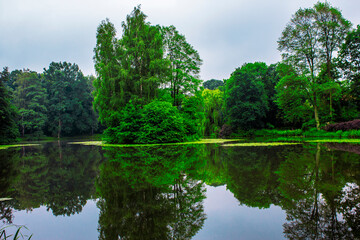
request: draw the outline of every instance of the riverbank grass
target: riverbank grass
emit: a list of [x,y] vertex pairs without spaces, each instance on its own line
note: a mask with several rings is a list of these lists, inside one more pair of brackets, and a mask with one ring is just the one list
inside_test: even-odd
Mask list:
[[323,137],[330,138],[360,138],[360,130],[356,130],[342,131],[341,130],[334,132],[328,132],[324,130],[311,129],[306,131],[302,131],[301,129],[289,130],[266,129],[262,129],[254,132],[255,137],[265,137],[269,136],[274,137],[274,136],[281,137],[296,137],[294,136],[301,137],[320,137],[325,138]]
[[202,139],[198,141],[185,142],[175,143],[168,143],[148,144],[108,144],[104,142],[100,141],[95,141],[75,142],[71,142],[68,144],[73,144],[90,145],[108,147],[144,147],[159,146],[178,145],[182,145],[203,144],[221,144],[229,142],[241,141],[243,139]]
[[7,148],[22,147],[37,146],[41,145],[39,144],[13,144],[11,145],[0,145],[0,150],[9,149]]

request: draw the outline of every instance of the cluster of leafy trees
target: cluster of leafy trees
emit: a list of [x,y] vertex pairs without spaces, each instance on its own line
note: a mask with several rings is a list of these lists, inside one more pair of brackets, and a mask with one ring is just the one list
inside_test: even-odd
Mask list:
[[107,20],[102,22],[98,28],[97,43],[95,50],[95,67],[99,77],[95,82],[95,106],[99,112],[102,123],[107,127],[106,134],[108,142],[137,143],[178,142],[203,136],[226,136],[231,131],[246,131],[262,128],[300,127],[304,129],[318,128],[331,122],[347,121],[357,118],[360,113],[358,85],[360,65],[359,52],[360,26],[353,30],[349,21],[344,18],[339,10],[326,3],[317,2],[312,8],[300,9],[295,13],[285,28],[278,42],[279,49],[282,53],[283,61],[269,66],[263,62],[245,63],[231,74],[230,78],[223,81],[212,79],[203,83],[204,89],[199,89],[198,74],[201,60],[197,52],[173,26],[167,27],[153,26],[145,21],[146,17],[137,6],[123,24],[123,36],[117,40],[114,26]]
[[6,86],[6,85],[9,80],[9,73],[7,68],[3,68],[5,69],[0,73],[0,133],[1,139],[0,137],[0,142],[5,142],[15,140],[18,134],[15,119],[16,114],[16,110],[12,104],[11,103],[11,96]]
[[18,136],[31,138],[45,136],[43,135],[58,137],[93,133],[98,127],[97,116],[93,109],[92,104],[93,98],[91,94],[93,88],[92,83],[95,77],[85,77],[77,65],[65,62],[61,63],[52,62],[47,70],[45,68],[43,73],[39,73],[29,70],[15,70],[10,73],[6,67],[1,74],[0,84],[1,98],[1,119],[4,123],[1,124],[1,141],[12,141]]
[[[312,8],[300,9],[295,13],[283,31],[278,43],[279,49],[282,53],[283,61],[269,66],[262,62],[247,63],[236,69],[225,82],[225,86],[218,88],[224,91],[224,97],[218,100],[217,105],[221,106],[222,118],[218,122],[227,124],[235,131],[248,130],[260,128],[271,128],[294,127],[306,129],[313,128],[317,129],[331,122],[349,121],[358,118],[360,114],[359,96],[360,70],[360,25],[355,29],[351,29],[351,23],[343,17],[340,11],[327,3],[318,2]],[[211,89],[216,80],[211,80],[204,83],[204,87]],[[217,124],[217,128],[222,126]]]
[[102,21],[97,30],[97,42],[94,51],[95,68],[98,77],[94,82],[95,89],[94,94],[94,105],[99,113],[101,123],[107,127],[105,134],[107,142],[120,143],[180,142],[188,139],[199,138],[201,134],[202,108],[201,94],[198,90],[201,82],[198,75],[202,61],[198,53],[173,26],[168,27],[154,26],[146,21],[146,16],[138,5],[131,13],[122,24],[123,31],[121,38],[117,39],[114,25],[108,20]]

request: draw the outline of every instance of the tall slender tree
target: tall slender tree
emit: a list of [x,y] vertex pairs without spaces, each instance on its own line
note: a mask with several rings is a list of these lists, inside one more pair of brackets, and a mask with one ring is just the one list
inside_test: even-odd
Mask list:
[[102,22],[97,29],[97,44],[94,50],[95,54],[94,58],[96,71],[98,78],[94,83],[95,89],[94,93],[95,97],[94,105],[99,112],[100,118],[104,124],[109,125],[116,113],[123,109],[130,100],[143,106],[155,98],[160,84],[164,82],[163,74],[166,66],[163,56],[162,41],[162,37],[158,27],[152,25],[145,21],[147,16],[141,10],[139,5],[131,13],[122,24],[123,32],[121,39],[116,39],[116,31],[112,23],[107,20]]
[[138,6],[127,16],[126,21],[122,23],[123,31],[122,37],[119,41],[120,49],[119,48],[122,71],[122,80],[124,80],[128,91],[129,96],[124,100],[134,99],[143,105],[148,103],[156,97],[159,85],[164,81],[163,76],[163,67],[164,67],[162,43],[163,39],[158,27],[150,25],[150,23],[145,21],[147,17],[141,10],[140,6]]
[[[304,76],[307,82],[303,88],[307,90],[307,99],[313,109],[317,130],[320,126],[319,108],[320,106],[320,97],[328,92],[330,95],[330,116],[332,112],[331,94],[336,87],[334,84],[329,84],[333,78],[331,74],[332,58],[333,54],[339,47],[343,41],[344,37],[350,26],[349,22],[343,18],[340,11],[332,7],[327,3],[323,4],[319,2],[313,8],[299,9],[291,19],[284,30],[278,42],[278,49],[283,52],[282,56],[285,63],[292,65],[298,74]],[[324,64],[326,65],[327,78],[320,78],[319,75]]]
[[173,106],[179,106],[181,103],[181,98],[186,94],[193,94],[197,91],[199,86],[201,82],[198,75],[200,71],[200,66],[202,62],[198,52],[187,42],[185,36],[179,33],[173,25],[168,27],[164,27],[161,29],[164,40],[164,48],[165,58],[169,61],[170,65],[170,71],[168,75],[168,86],[170,90],[173,101]]
[[344,37],[350,29],[351,23],[343,17],[341,13],[338,9],[331,6],[328,2],[323,3],[319,2],[314,6],[315,12],[315,27],[319,29],[319,54],[321,61],[325,63],[326,78],[325,80],[326,84],[323,89],[329,97],[329,114],[331,119],[333,115],[332,103],[333,99],[333,95],[339,88],[339,83],[336,83],[333,68],[334,70],[333,56],[339,49],[344,41]]
[[315,13],[314,9],[299,9],[292,18],[282,33],[282,35],[278,42],[279,46],[279,50],[283,52],[282,57],[285,62],[293,66],[296,71],[301,75],[306,76],[307,83],[305,84],[309,87],[307,89],[309,97],[308,99],[313,108],[316,126],[319,130],[320,125],[319,114],[319,102],[318,82],[316,77],[318,72],[319,58],[318,44],[319,38],[319,29],[315,27],[314,18]]
[[119,110],[119,107],[125,103],[124,97],[125,93],[124,88],[119,76],[121,67],[119,66],[118,53],[119,46],[118,45],[118,41],[116,37],[116,30],[113,24],[107,19],[101,22],[97,29],[97,37],[96,35],[97,42],[94,50],[95,56],[94,55],[95,69],[98,77],[93,82],[94,88],[94,106],[98,112],[101,121],[105,125],[112,112]]

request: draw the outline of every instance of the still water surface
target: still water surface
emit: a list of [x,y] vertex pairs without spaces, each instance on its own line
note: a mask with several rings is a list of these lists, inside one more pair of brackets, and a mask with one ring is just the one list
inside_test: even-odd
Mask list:
[[11,197],[11,201],[0,201],[0,216],[2,224],[25,225],[29,230],[23,229],[23,234],[33,234],[32,239],[219,239],[360,239],[360,145],[328,143],[265,147],[229,147],[217,144],[184,145],[126,148],[87,146],[55,142],[43,143],[39,146],[0,150],[0,198]]

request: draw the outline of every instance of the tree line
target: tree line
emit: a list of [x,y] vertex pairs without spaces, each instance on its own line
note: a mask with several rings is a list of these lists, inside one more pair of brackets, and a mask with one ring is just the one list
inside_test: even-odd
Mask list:
[[79,67],[75,64],[64,62],[51,62],[48,69],[44,69],[43,73],[38,73],[29,69],[9,71],[5,66],[0,76],[0,89],[1,93],[0,98],[1,105],[0,110],[2,112],[0,133],[2,142],[13,141],[18,137],[34,139],[46,136],[58,137],[79,135],[84,134],[91,134],[98,129],[98,116],[94,111],[92,105],[93,98],[91,93],[93,88],[92,83],[95,77],[91,76],[84,76]]
[[[217,121],[226,124],[222,127],[223,133],[229,133],[229,127],[233,131],[245,131],[262,128],[287,128],[318,129],[334,122],[349,121],[358,118],[360,113],[359,97],[360,69],[360,25],[353,29],[351,23],[342,16],[341,11],[327,3],[318,2],[312,8],[300,9],[294,14],[283,31],[278,43],[278,48],[282,55],[282,61],[268,66],[263,62],[247,63],[238,68],[231,74],[230,78],[219,82],[224,83],[225,88],[218,87],[223,90],[224,97],[217,102],[217,111],[222,111],[223,118]],[[204,83],[204,87],[208,85],[213,86],[213,80]]]
[[[318,129],[330,123],[353,120],[359,116],[360,110],[358,89],[360,64],[359,51],[360,28],[353,29],[351,23],[342,16],[341,11],[327,3],[318,2],[311,8],[299,9],[292,17],[279,38],[278,48],[282,55],[282,61],[275,64],[268,65],[262,62],[246,63],[234,71],[229,78],[222,81],[214,79],[204,82],[200,88],[198,77],[201,60],[197,52],[174,27],[153,26],[145,21],[146,17],[138,6],[122,23],[123,31],[121,38],[117,39],[115,27],[107,20],[101,23],[97,32],[97,44],[95,50],[95,66],[98,76],[95,83],[95,106],[99,112],[102,123],[107,127],[106,134],[108,141],[126,143],[175,142],[207,136],[218,137],[226,137],[232,133],[264,128],[287,128]],[[189,100],[192,108],[189,112]]]
[[92,101],[101,123],[105,127],[104,138],[109,143],[140,143],[177,142],[198,139],[204,136],[225,137],[232,133],[264,128],[286,128],[319,129],[330,123],[353,120],[359,117],[360,109],[359,95],[360,71],[360,27],[353,28],[351,23],[343,17],[340,10],[327,3],[318,2],[311,8],[299,9],[292,17],[278,40],[278,48],[282,55],[282,61],[274,64],[268,65],[262,62],[245,63],[231,74],[229,79],[220,80],[212,79],[201,84],[199,74],[202,61],[198,52],[174,26],[165,26],[153,25],[146,21],[147,16],[142,12],[140,6],[135,7],[122,24],[122,34],[118,38],[116,27],[107,19],[101,22],[97,29],[94,58],[96,77],[85,77],[76,64],[62,63],[53,63],[41,74],[28,70],[16,70],[10,73],[6,69],[1,73],[0,84],[1,97],[0,102],[1,120],[0,133],[7,138],[13,138],[17,135],[45,135],[57,137],[90,133],[98,128],[97,116],[92,107]]

